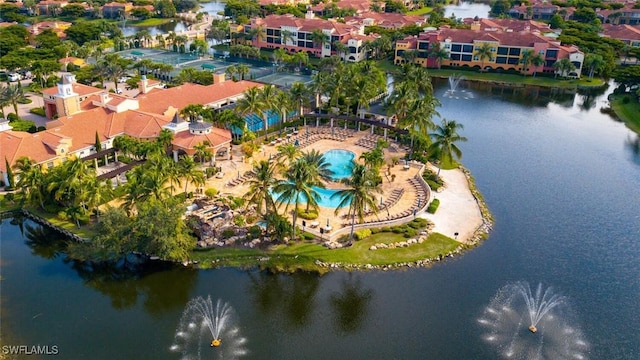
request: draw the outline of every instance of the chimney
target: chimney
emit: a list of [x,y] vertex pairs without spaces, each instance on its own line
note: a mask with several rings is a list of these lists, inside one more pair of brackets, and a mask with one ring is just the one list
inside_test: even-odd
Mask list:
[[146,75],[142,75],[140,80],[138,84],[140,93],[143,94],[144,94],[148,93],[150,89],[148,85],[148,81],[146,77]]
[[225,73],[220,71],[221,72],[217,72],[213,73],[213,84],[217,84],[225,82],[226,78],[226,74]]
[[305,15],[305,19],[314,19],[315,17],[315,15],[313,11],[309,8],[308,10],[307,8],[307,11]]
[[108,92],[104,91],[105,92],[101,92],[99,96],[100,98],[99,103],[97,104],[93,103],[96,105],[103,107],[103,108],[108,106],[107,105],[111,99]]

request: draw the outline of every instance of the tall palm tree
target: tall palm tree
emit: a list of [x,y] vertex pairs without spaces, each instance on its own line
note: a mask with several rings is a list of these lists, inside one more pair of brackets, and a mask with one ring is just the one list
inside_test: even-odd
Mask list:
[[523,66],[523,73],[525,77],[527,73],[530,65],[531,65],[535,52],[531,49],[526,49],[522,51],[521,55],[520,62]]
[[439,176],[442,165],[447,161],[452,162],[454,158],[459,160],[463,154],[456,144],[456,142],[462,142],[467,141],[467,138],[458,134],[458,130],[463,129],[463,125],[458,123],[454,120],[448,120],[443,118],[441,125],[437,125],[435,131],[429,135],[432,137],[433,141],[429,149],[431,153],[436,155],[440,161],[437,176]]
[[325,94],[329,86],[330,78],[330,74],[323,72],[318,72],[312,75],[312,81],[309,87],[309,91],[315,95],[315,108],[318,108],[320,105],[320,101],[321,95]]
[[278,91],[274,99],[273,100],[273,104],[274,108],[279,114],[281,118],[281,123],[287,122],[287,117],[294,107],[289,93],[282,91]]
[[270,213],[277,213],[277,209],[271,192],[278,182],[275,176],[276,174],[276,168],[274,164],[266,160],[262,160],[258,163],[254,163],[253,168],[255,176],[246,181],[249,185],[249,190],[244,197],[248,204],[254,204],[258,207],[256,209],[258,213],[266,215]]
[[44,210],[44,174],[40,165],[35,164],[29,157],[20,157],[13,166],[14,169],[18,171],[19,177],[17,183],[17,187],[20,188],[26,200],[31,203],[37,203]]
[[347,59],[347,55],[349,51],[349,49],[347,45],[339,41],[334,41],[332,44],[333,49],[336,51],[336,55],[337,55],[344,61],[348,60]]
[[341,209],[349,205],[348,215],[351,219],[351,223],[350,239],[353,239],[353,235],[355,223],[355,217],[357,216],[360,223],[364,220],[366,209],[371,209],[372,213],[377,213],[378,209],[375,193],[380,193],[382,192],[377,181],[374,172],[361,164],[356,164],[353,169],[352,176],[341,180],[341,183],[347,186],[348,188],[337,192],[330,197],[340,198],[340,202],[335,210],[336,216]]
[[480,59],[481,63],[481,67],[480,71],[483,72],[484,70],[484,66],[485,62],[487,59],[491,59],[493,57],[492,44],[486,42],[482,42],[480,46],[475,48],[474,55],[478,57]]
[[438,69],[440,69],[442,64],[442,61],[448,59],[449,57],[449,52],[444,48],[440,46],[440,43],[437,43],[429,50],[428,57],[435,58],[438,65]]
[[[280,205],[285,204],[285,213],[287,212],[290,204],[293,203],[295,207],[293,214],[293,225],[292,238],[295,239],[296,227],[299,205],[305,199],[307,203],[307,208],[318,210],[318,203],[320,196],[316,190],[312,188],[316,182],[312,179],[313,175],[309,166],[304,160],[298,159],[288,168],[285,174],[285,179],[279,181],[274,188],[275,193],[280,194],[277,199]],[[320,184],[315,186],[323,187]]]
[[417,132],[422,135],[427,135],[429,130],[434,129],[435,125],[433,121],[433,116],[439,116],[439,114],[436,110],[436,108],[440,103],[438,99],[434,97],[428,97],[424,96],[414,100],[409,106],[406,117],[400,119],[398,126],[409,130],[411,134],[411,147],[413,148],[415,132]]
[[293,144],[289,143],[287,144],[278,145],[276,148],[278,151],[278,155],[280,159],[280,166],[284,168],[286,166],[291,164],[299,157],[301,153],[299,148]]
[[264,112],[265,130],[266,134],[268,127],[268,123],[270,112],[278,111],[278,106],[277,99],[278,95],[281,91],[273,85],[269,84],[262,87],[260,91],[260,96],[262,104],[264,104]]
[[96,178],[97,177],[93,177],[88,180],[85,189],[81,196],[85,197],[87,208],[90,209],[94,209],[94,211],[98,220],[100,219],[100,214],[99,207],[106,199],[110,199],[112,194],[112,188],[108,182],[109,181],[101,181]]
[[576,69],[575,65],[567,58],[564,58],[557,61],[553,64],[553,67],[555,71],[555,75],[556,77],[559,73],[560,74],[562,78],[566,78],[569,74],[570,73]]
[[205,183],[205,178],[204,174],[201,170],[197,169],[197,165],[192,157],[185,155],[181,156],[177,165],[178,172],[185,182],[185,194],[187,194],[188,188],[188,184],[191,183],[196,186],[203,186]]
[[[309,95],[307,87],[301,82],[294,82],[289,92],[290,98],[292,103],[299,108],[298,116],[303,116],[304,112],[304,105],[309,103],[309,99],[308,95]],[[306,125],[306,119],[305,121],[305,127]]]
[[316,185],[320,184],[320,180],[324,180],[327,181],[331,180],[334,173],[330,168],[330,164],[318,150],[314,149],[303,153],[301,159],[309,166],[309,170],[311,174],[310,181]]
[[289,41],[293,41],[294,39],[293,32],[292,32],[288,30],[282,30],[281,33],[282,44],[285,45],[289,45]]
[[24,93],[22,87],[18,84],[14,84],[12,85],[8,85],[0,89],[0,102],[10,104],[13,106],[14,112],[17,117],[18,115],[18,103],[25,99]]
[[599,71],[605,63],[604,59],[601,55],[589,53],[585,57],[584,65],[589,68],[589,79],[592,79],[595,71]]
[[245,64],[238,64],[236,67],[236,71],[242,80],[245,80],[245,76],[249,74],[250,72],[249,66]]
[[268,127],[268,123],[267,112],[268,108],[264,101],[260,88],[256,87],[251,87],[245,91],[242,99],[238,100],[236,108],[241,115],[246,116],[250,114],[254,114],[258,116],[263,119],[264,124],[265,134]]
[[309,36],[309,38],[313,43],[314,48],[318,48],[322,50],[323,46],[330,41],[330,37],[321,30],[322,29],[316,28],[318,29],[313,29]]
[[545,61],[543,56],[540,54],[536,54],[532,57],[531,62],[531,63],[534,67],[533,74],[533,76],[534,78],[536,74],[539,67],[543,65],[544,65]]
[[206,140],[194,146],[194,150],[195,150],[194,156],[198,158],[201,164],[201,165],[209,158],[213,155],[211,150],[210,149],[211,144],[207,141]]

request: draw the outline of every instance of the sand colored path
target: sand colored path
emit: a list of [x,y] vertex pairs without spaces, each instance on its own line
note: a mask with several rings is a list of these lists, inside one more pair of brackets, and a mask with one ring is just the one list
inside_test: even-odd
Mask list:
[[[444,190],[440,192],[432,192],[430,201],[437,197],[440,201],[440,205],[435,214],[424,213],[419,216],[431,220],[435,225],[432,231],[437,232],[462,242],[466,242],[470,240],[478,228],[483,224],[483,220],[478,203],[470,191],[468,180],[463,171],[459,169],[441,170],[440,177],[444,180],[445,184]],[[429,168],[437,173],[438,169],[429,164]],[[458,236],[454,235],[458,232]]]

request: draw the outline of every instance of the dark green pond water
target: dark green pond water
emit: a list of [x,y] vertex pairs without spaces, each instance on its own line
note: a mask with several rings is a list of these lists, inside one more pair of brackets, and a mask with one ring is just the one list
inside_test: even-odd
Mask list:
[[[393,272],[333,273],[320,277],[306,274],[276,275],[230,269],[197,271],[184,268],[156,265],[152,269],[129,263],[134,272],[87,268],[71,262],[51,245],[58,237],[25,220],[3,219],[0,230],[1,268],[2,344],[57,345],[62,359],[178,359],[181,354],[170,351],[181,315],[189,300],[201,295],[224,300],[237,310],[235,324],[246,341],[247,359],[496,359],[513,341],[530,342],[543,353],[563,346],[564,335],[544,330],[535,335],[514,329],[510,340],[487,342],[487,330],[480,323],[492,298],[502,286],[518,281],[553,288],[552,293],[564,297],[562,310],[554,311],[554,319],[571,325],[565,328],[581,332],[585,345],[570,354],[593,359],[640,359],[640,157],[637,136],[598,110],[607,102],[604,94],[587,95],[488,88],[470,89],[473,98],[444,98],[444,83],[435,90],[442,99],[441,116],[464,123],[463,162],[472,172],[496,220],[491,236],[481,247],[431,268]],[[215,350],[206,344],[200,348],[200,358],[218,358]],[[528,317],[523,314],[513,317],[524,323]]]

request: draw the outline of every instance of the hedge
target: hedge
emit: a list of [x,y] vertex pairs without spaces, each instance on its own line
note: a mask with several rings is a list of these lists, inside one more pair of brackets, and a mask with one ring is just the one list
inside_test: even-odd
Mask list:
[[431,214],[434,214],[437,210],[440,204],[439,199],[436,198],[430,203],[427,209],[427,212]]

